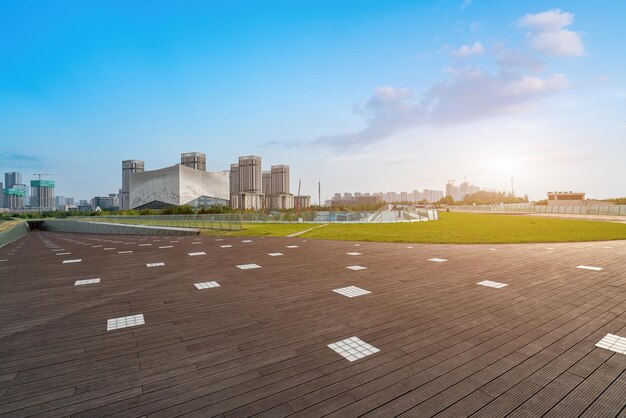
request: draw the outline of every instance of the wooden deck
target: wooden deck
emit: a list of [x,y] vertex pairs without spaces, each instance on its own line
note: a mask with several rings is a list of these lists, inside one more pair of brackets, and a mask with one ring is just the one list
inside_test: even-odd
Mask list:
[[[608,333],[626,337],[626,242],[507,245],[417,245],[305,240],[300,238],[249,238],[105,236],[36,232],[0,250],[0,286],[0,416],[219,416],[378,417],[619,416],[626,416],[626,356],[594,345]],[[351,363],[326,346],[354,335],[381,351]],[[107,332],[107,319],[143,313],[146,324]],[[354,285],[373,293],[349,299],[331,290]],[[509,284],[499,289],[476,285],[484,279]],[[198,290],[193,283],[217,281],[221,287]],[[74,287],[75,280],[101,278],[101,283]],[[577,265],[600,266],[603,271],[578,270]],[[241,270],[235,266],[255,263],[260,269]],[[346,266],[362,265],[368,269],[354,272]],[[148,268],[147,263],[165,262],[165,266]],[[62,260],[81,259],[78,263],[62,264]],[[438,264],[429,258],[447,259]],[[196,251],[207,255],[188,256]]]

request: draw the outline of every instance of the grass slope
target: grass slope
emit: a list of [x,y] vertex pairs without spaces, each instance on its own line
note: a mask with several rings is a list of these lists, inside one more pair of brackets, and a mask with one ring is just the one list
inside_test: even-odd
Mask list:
[[515,243],[614,240],[626,239],[626,224],[577,220],[554,219],[522,216],[464,213],[442,213],[439,221],[418,223],[374,224],[334,224],[302,234],[302,237],[341,240],[424,243]]
[[295,223],[291,224],[287,223],[283,224],[275,223],[248,223],[243,225],[243,231],[202,230],[202,235],[223,236],[285,236],[319,226],[319,224],[301,223]]

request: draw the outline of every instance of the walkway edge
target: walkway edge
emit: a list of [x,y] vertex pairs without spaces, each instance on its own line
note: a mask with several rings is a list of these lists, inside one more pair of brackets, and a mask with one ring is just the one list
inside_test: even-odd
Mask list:
[[330,223],[325,224],[321,225],[302,231],[292,234],[286,236],[289,238],[292,237],[296,237],[303,234],[313,230],[316,229],[330,225]]

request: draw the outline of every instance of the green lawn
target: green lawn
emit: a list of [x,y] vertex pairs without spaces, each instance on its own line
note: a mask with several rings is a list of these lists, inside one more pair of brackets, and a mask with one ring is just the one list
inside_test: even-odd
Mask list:
[[201,234],[219,236],[285,236],[319,226],[319,224],[301,223],[295,223],[291,224],[287,223],[282,224],[264,223],[247,223],[243,225],[244,230],[238,231],[212,230],[203,230]]
[[[555,219],[524,216],[463,213],[442,213],[440,221],[414,223],[378,224],[333,224],[305,233],[300,237],[339,240],[421,243],[515,243],[614,240],[626,239],[626,224],[577,220]],[[250,236],[259,235],[284,236],[316,226],[315,224],[244,224],[244,231],[226,232],[206,232],[212,235]]]
[[10,220],[6,221],[1,221],[0,224],[0,232],[4,231],[21,222],[23,222],[20,220]]

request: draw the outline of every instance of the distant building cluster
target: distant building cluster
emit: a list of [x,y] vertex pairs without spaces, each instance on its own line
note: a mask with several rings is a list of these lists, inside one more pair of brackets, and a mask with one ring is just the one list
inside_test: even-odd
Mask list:
[[435,190],[425,189],[421,192],[415,189],[411,192],[385,192],[365,193],[357,192],[353,193],[347,192],[343,193],[335,193],[331,201],[327,201],[327,206],[357,206],[363,204],[374,204],[382,202],[391,203],[416,203],[426,201],[430,203],[439,201],[443,196],[443,191]]
[[465,181],[458,186],[455,186],[453,180],[450,180],[446,185],[446,189],[445,196],[451,196],[454,200],[459,202],[463,200],[466,195],[478,192],[482,190],[480,187],[473,185],[466,181]]
[[22,180],[22,174],[19,172],[6,172],[4,178],[4,182],[0,182],[0,190],[2,190],[2,198],[0,203],[4,209],[21,211],[29,209],[46,210],[53,210],[55,207],[55,182],[51,180],[42,180],[40,176],[47,176],[47,174],[34,174],[39,176],[39,180],[30,180],[30,189]]
[[[150,171],[145,170],[145,163],[141,160],[122,160],[122,187],[119,192],[119,202],[121,210],[136,209],[159,209],[187,205],[194,207],[229,206],[239,209],[288,209],[309,207],[311,200],[309,196],[295,196],[290,193],[290,171],[287,165],[273,165],[270,171],[262,171],[261,156],[243,156],[238,158],[238,162],[230,165],[230,169],[218,172],[206,171],[206,155],[199,152],[181,153],[180,164]],[[99,202],[108,203],[104,197]]]
[[238,162],[230,165],[229,178],[230,204],[232,208],[247,210],[271,209],[282,210],[297,208],[308,208],[311,204],[311,196],[294,196],[290,191],[290,167],[286,165],[272,165],[269,171],[263,171],[261,156],[239,156]]

